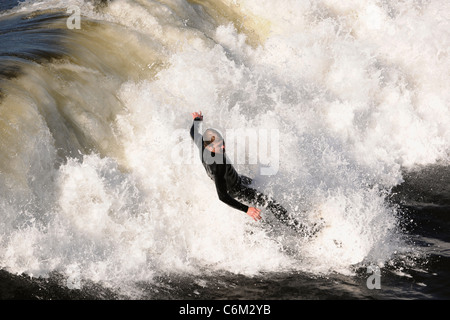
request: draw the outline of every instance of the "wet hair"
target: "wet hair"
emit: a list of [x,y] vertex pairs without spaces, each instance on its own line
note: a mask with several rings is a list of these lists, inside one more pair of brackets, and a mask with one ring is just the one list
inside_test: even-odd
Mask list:
[[220,132],[219,132],[215,129],[210,129],[212,128],[208,129],[203,133],[203,142],[205,147],[214,141],[223,140],[223,137]]

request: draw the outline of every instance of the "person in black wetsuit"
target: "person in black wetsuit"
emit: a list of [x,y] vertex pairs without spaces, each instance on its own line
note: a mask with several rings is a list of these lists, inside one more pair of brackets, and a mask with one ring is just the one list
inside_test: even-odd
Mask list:
[[194,120],[190,132],[191,137],[199,149],[200,153],[200,157],[208,175],[215,183],[216,188],[219,199],[228,205],[236,209],[244,212],[256,221],[261,220],[261,210],[255,207],[251,207],[241,202],[242,201],[258,206],[264,206],[269,210],[280,220],[292,225],[292,221],[288,219],[287,210],[276,202],[260,192],[250,187],[252,181],[250,178],[238,174],[230,162],[225,153],[225,143],[221,134],[216,129],[207,129],[202,136],[199,131],[199,124],[203,119],[201,111],[192,113]]

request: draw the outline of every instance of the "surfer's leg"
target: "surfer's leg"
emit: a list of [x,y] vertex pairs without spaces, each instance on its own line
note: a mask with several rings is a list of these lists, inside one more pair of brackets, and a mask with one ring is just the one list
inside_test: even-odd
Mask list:
[[289,222],[290,219],[289,218],[287,210],[285,208],[275,201],[271,199],[268,201],[267,208],[268,210],[273,213],[276,218],[281,221],[285,223]]
[[281,205],[278,202],[253,188],[250,187],[252,181],[249,177],[241,176],[241,184],[236,190],[234,196],[235,197],[243,201],[254,205],[257,207],[264,207],[272,213],[279,221],[293,229],[298,232],[302,234],[308,235],[316,233],[315,226],[310,226],[306,225],[295,218],[289,215],[288,211]]
[[250,203],[258,207],[266,207],[276,218],[285,223],[289,221],[288,213],[286,209],[274,200],[262,193],[253,188],[250,187],[252,180],[245,176],[241,176],[241,184],[236,191],[235,196],[243,201]]
[[245,185],[240,185],[238,189],[235,192],[234,196],[239,199],[245,202],[247,202],[258,207],[265,207],[267,204],[267,200],[268,200],[266,196],[256,190]]
[[298,220],[298,218],[289,215],[288,211],[274,200],[269,200],[267,207],[267,209],[271,211],[277,219],[287,226],[304,236],[310,236],[315,234],[318,230],[316,225],[309,225],[302,222]]

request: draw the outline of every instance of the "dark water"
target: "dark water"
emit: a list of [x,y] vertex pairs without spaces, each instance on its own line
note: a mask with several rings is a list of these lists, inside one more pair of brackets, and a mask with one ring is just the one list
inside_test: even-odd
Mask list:
[[[357,276],[329,275],[325,277],[301,273],[268,273],[253,277],[225,273],[220,275],[204,275],[200,277],[173,275],[160,276],[152,283],[137,283],[133,284],[144,294],[140,299],[159,300],[214,300],[218,299],[241,300],[327,300],[344,299],[383,300],[400,299],[404,300],[417,299],[421,300],[450,299],[450,239],[449,235],[450,225],[450,196],[449,188],[450,167],[431,166],[412,172],[405,172],[405,182],[394,190],[392,198],[402,209],[404,217],[404,230],[410,242],[426,254],[415,260],[410,257],[410,261],[400,260],[388,267],[381,269],[380,280],[380,289],[368,289],[367,280],[372,273],[368,273],[366,268],[357,268]],[[87,282],[81,290],[66,288],[65,277],[55,274],[45,279],[29,277],[25,275],[14,275],[2,270],[0,274],[0,299],[103,300],[130,299],[100,284]]]
[[[217,273],[211,274],[207,271],[201,276],[172,274],[158,275],[153,283],[139,282],[130,284],[140,292],[139,299],[148,300],[298,300],[362,299],[364,300],[411,299],[417,300],[450,299],[450,167],[446,165],[431,165],[404,172],[404,182],[390,192],[390,201],[399,208],[401,228],[405,238],[421,255],[394,258],[390,265],[382,267],[378,279],[380,287],[371,289],[367,286],[370,275],[366,266],[355,266],[356,275],[350,276],[331,274],[324,276],[298,272],[276,272],[264,273],[251,277],[229,273]],[[49,13],[30,23],[19,17],[15,17],[1,21],[2,56],[10,58],[7,65],[0,65],[0,75],[6,78],[19,74],[23,60],[27,63],[59,58],[69,53],[58,45],[64,38],[64,32],[58,32],[53,30],[54,34],[43,33],[40,28],[45,26],[45,19],[56,19],[61,14]],[[4,269],[0,273],[0,300],[123,300],[134,299],[102,284],[89,281],[83,283],[82,289],[70,289],[66,286],[67,280],[64,276],[55,272],[44,278],[31,277],[25,274],[13,274]],[[19,1],[1,1],[0,12],[14,8]],[[43,40],[47,49],[44,53],[40,50]],[[15,32],[20,32],[20,41],[16,36]]]

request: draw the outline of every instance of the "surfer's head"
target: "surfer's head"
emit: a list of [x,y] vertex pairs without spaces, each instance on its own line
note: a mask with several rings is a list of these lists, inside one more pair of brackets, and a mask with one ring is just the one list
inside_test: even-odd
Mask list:
[[225,149],[225,143],[223,137],[216,129],[212,129],[210,128],[205,131],[203,135],[203,139],[204,147],[210,151],[216,153],[222,153]]

